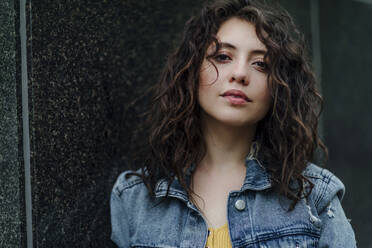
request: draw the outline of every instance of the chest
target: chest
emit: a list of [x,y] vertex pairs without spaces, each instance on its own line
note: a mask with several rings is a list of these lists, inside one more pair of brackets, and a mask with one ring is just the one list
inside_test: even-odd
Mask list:
[[206,178],[206,176],[201,174],[195,173],[192,180],[192,188],[195,193],[194,198],[196,205],[204,217],[207,222],[208,227],[215,228],[219,228],[227,223],[227,205],[229,193],[233,191],[237,191],[241,189],[244,179],[244,172],[231,177],[215,176]]
[[203,216],[207,223],[208,227],[217,228],[223,226],[227,221],[227,204],[228,192],[227,190],[216,192],[209,192],[209,190],[204,191],[200,189],[196,189],[195,191],[197,195],[194,195],[195,202],[197,207]]
[[[305,202],[300,201],[292,212],[288,212],[285,203],[272,194],[266,194],[249,191],[241,192],[231,192],[227,199],[226,209],[229,231],[231,237],[232,247],[237,248],[285,247],[301,247],[316,248],[319,241],[320,233],[320,227],[311,222],[308,208]],[[193,206],[178,199],[173,198],[168,201],[145,208],[146,204],[136,206],[138,207],[131,217],[130,223],[131,247],[183,248],[205,247],[208,236],[208,226],[197,209]],[[315,217],[320,218],[314,212]],[[237,202],[243,203],[240,206]]]

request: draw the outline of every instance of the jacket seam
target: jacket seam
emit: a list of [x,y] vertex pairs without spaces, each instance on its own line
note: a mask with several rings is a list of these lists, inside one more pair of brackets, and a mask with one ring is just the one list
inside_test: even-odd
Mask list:
[[[137,243],[133,244],[129,247],[148,247],[150,246],[148,245],[152,245],[150,247],[152,248],[163,248],[164,246],[159,246],[154,244],[148,244]],[[166,248],[178,248],[175,246],[165,246]]]
[[[169,196],[174,197],[179,198],[177,197],[182,197],[182,201],[183,200],[187,201],[188,200],[188,196],[181,191],[176,190],[172,189],[174,190],[169,189],[168,197]],[[162,197],[166,196],[166,194],[167,190],[160,190],[156,191],[156,196],[158,197]]]
[[316,173],[306,172],[303,174],[305,177],[309,177],[322,180],[324,182],[326,182],[329,177],[329,175],[325,174],[323,174],[324,170],[323,168],[322,171],[320,173]]
[[118,192],[119,197],[123,192],[124,191],[133,187],[144,182],[140,181],[135,181],[130,183],[124,184],[119,184],[115,187],[117,192]]
[[[190,217],[191,213],[191,209],[189,208],[187,208],[187,218],[185,218],[185,219],[182,226],[182,231],[180,237],[184,238],[182,237],[184,237],[184,233],[186,228],[185,229],[187,222],[187,221]],[[179,245],[180,245],[181,248],[182,241],[182,239]]]
[[328,189],[330,181],[333,176],[334,175],[326,176],[328,175],[324,175],[322,179],[322,183],[319,185],[320,189],[319,196],[317,198],[315,203],[316,209],[318,209],[321,201],[323,200],[326,193]]
[[301,228],[298,228],[298,230],[293,231],[293,229],[286,231],[284,231],[279,234],[274,235],[271,237],[267,235],[264,234],[258,235],[253,239],[252,240],[248,240],[236,242],[233,244],[236,245],[238,247],[245,247],[246,245],[250,245],[260,243],[260,242],[272,240],[288,236],[295,235],[303,235],[310,236],[315,238],[319,238],[320,236],[320,234],[311,230],[307,229],[307,231],[305,231]]

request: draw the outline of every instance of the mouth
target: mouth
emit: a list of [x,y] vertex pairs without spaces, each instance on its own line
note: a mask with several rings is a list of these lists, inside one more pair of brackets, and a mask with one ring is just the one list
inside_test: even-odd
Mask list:
[[247,102],[252,102],[252,100],[245,95],[245,93],[239,90],[238,90],[232,89],[234,90],[229,90],[223,93],[221,96],[226,97],[230,97],[236,99],[241,99],[246,101]]

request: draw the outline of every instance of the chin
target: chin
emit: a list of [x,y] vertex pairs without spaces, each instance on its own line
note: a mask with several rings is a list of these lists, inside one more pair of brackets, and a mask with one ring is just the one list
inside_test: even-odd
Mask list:
[[236,118],[227,118],[229,119],[223,118],[225,119],[220,119],[220,121],[221,123],[226,125],[227,126],[235,127],[239,128],[242,127],[246,127],[255,126],[257,122],[255,121],[248,120],[244,120]]
[[247,118],[247,116],[244,117],[246,118],[242,118],[242,114],[240,113],[231,113],[229,110],[229,113],[224,112],[214,113],[209,114],[205,112],[204,113],[205,120],[208,122],[211,121],[212,123],[215,122],[219,123],[219,125],[223,125],[233,127],[239,128],[256,126],[256,125],[259,120],[256,120],[256,118]]

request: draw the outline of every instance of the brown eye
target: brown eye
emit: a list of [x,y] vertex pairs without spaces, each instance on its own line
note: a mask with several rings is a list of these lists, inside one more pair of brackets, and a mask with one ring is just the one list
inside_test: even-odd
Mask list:
[[231,59],[228,55],[224,54],[220,54],[215,56],[215,60],[218,61],[222,62],[224,61],[231,60]]
[[254,64],[258,66],[262,69],[266,70],[268,67],[266,63],[262,61],[258,61],[254,63]]

